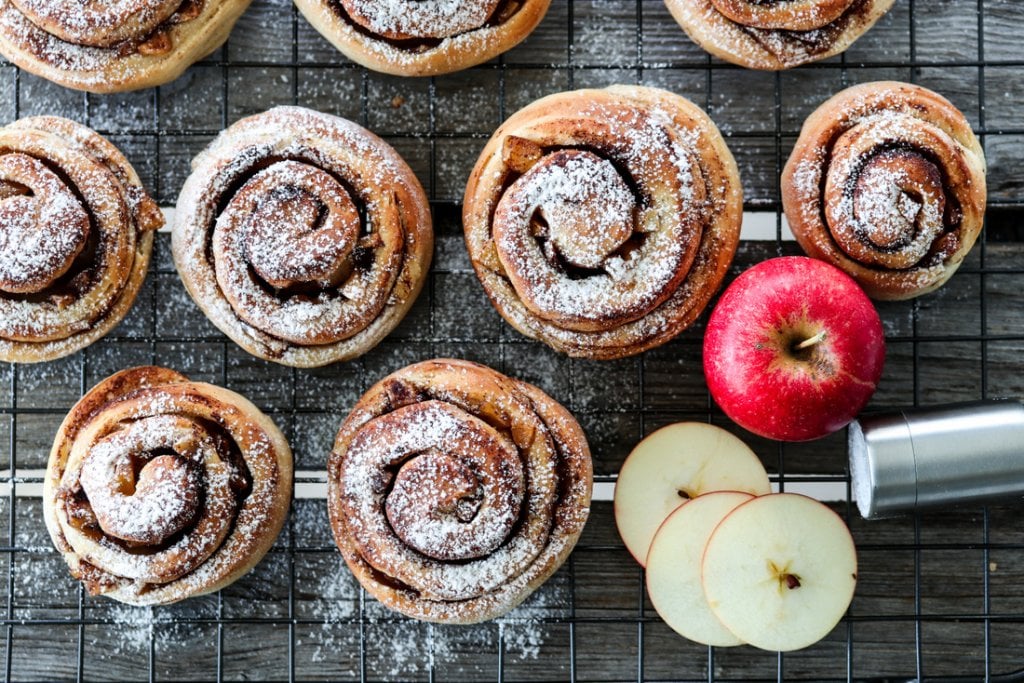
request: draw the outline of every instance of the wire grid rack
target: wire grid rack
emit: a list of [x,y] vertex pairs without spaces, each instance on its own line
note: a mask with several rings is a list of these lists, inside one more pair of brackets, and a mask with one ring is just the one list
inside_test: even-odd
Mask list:
[[[160,236],[148,281],[129,318],[107,338],[71,358],[39,366],[0,366],[0,440],[6,436],[0,509],[9,533],[0,554],[4,676],[9,680],[572,680],[577,681],[662,680],[1024,680],[1024,516],[1012,505],[962,509],[867,524],[858,518],[851,503],[843,434],[813,444],[780,445],[740,433],[761,456],[780,489],[820,483],[846,492],[835,505],[854,531],[861,557],[859,590],[847,618],[823,643],[794,654],[703,648],[677,637],[661,623],[644,596],[643,576],[616,536],[609,502],[596,502],[585,536],[565,567],[522,607],[501,621],[469,628],[414,623],[381,609],[348,575],[330,539],[322,497],[323,466],[335,429],[361,392],[388,371],[431,356],[469,357],[538,384],[576,413],[593,443],[597,482],[608,484],[636,440],[664,423],[687,419],[709,421],[739,432],[710,401],[700,369],[701,321],[677,340],[640,358],[608,363],[571,361],[517,335],[497,318],[477,284],[462,247],[459,215],[461,187],[485,140],[507,114],[546,93],[630,81],[668,87],[705,107],[727,135],[746,182],[746,208],[774,219],[774,237],[743,241],[732,275],[769,256],[798,252],[784,237],[777,178],[803,118],[830,94],[856,82],[889,78],[919,82],[946,94],[968,115],[985,146],[991,167],[989,224],[985,236],[953,281],[937,293],[910,303],[880,305],[889,343],[889,363],[873,409],[996,396],[1024,397],[1024,306],[1018,301],[1024,254],[1017,225],[1024,216],[1024,170],[1016,162],[1024,153],[1024,60],[1018,39],[1024,6],[1012,0],[904,0],[845,55],[788,73],[754,73],[711,59],[685,38],[658,0],[555,0],[546,21],[524,45],[488,64],[451,76],[427,79],[385,78],[349,63],[313,32],[285,0],[256,0],[225,46],[172,85],[120,96],[92,96],[68,91],[0,64],[0,118],[55,112],[84,122],[108,136],[125,151],[164,206],[172,206],[193,156],[229,122],[276,104],[295,103],[353,118],[384,136],[410,161],[432,198],[438,244],[429,286],[401,327],[377,349],[357,361],[313,371],[287,369],[250,358],[217,332],[187,298],[171,263],[167,235]],[[140,363],[161,363],[245,393],[287,432],[297,457],[297,495],[288,525],[271,553],[250,575],[219,593],[165,608],[140,610],[89,596],[68,577],[44,530],[38,496],[50,440],[65,412],[84,390],[113,371]]]

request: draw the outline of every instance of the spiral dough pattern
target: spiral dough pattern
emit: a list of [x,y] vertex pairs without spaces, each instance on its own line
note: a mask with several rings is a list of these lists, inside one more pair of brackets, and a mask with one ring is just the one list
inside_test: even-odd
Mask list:
[[296,5],[314,27],[349,58],[373,70],[401,76],[425,76],[449,73],[482,63],[510,49],[527,37],[540,22],[548,10],[551,0],[388,0],[296,0]]
[[508,119],[487,144],[467,185],[463,214],[466,242],[478,276],[499,312],[520,331],[572,356],[613,358],[636,354],[669,340],[693,322],[719,286],[737,248],[742,209],[742,193],[735,164],[716,127],[704,113],[683,98],[652,88],[617,86],[608,89],[560,93],[535,102]]
[[768,70],[781,70],[820,60],[841,53],[892,7],[893,0],[664,0],[672,15],[693,40],[710,53],[728,61],[750,68]]
[[335,537],[344,558],[364,587],[384,604],[414,618],[447,623],[473,623],[493,618],[515,607],[559,568],[574,546],[588,516],[593,470],[585,437],[573,417],[540,390],[476,364],[453,360],[432,360],[402,369],[371,388],[342,426],[328,463],[329,513]]
[[441,39],[451,37],[483,27],[494,13],[501,0],[420,0],[411,2],[383,3],[378,0],[340,0],[342,6],[354,22],[371,32],[392,40],[413,39]]
[[128,313],[147,272],[154,232],[163,225],[163,215],[144,190],[134,170],[120,152],[100,135],[72,121],[55,117],[26,118],[0,129],[0,359],[9,362],[38,362],[67,355],[86,346],[111,330]]
[[981,147],[964,116],[944,98],[919,86],[893,82],[880,82],[855,86],[833,97],[808,119],[782,176],[784,208],[793,233],[808,255],[833,263],[852,275],[871,297],[878,299],[907,299],[932,291],[949,279],[974,244],[982,227],[986,201],[985,161]]
[[292,366],[316,366],[360,355],[376,344],[396,326],[418,295],[427,274],[432,250],[431,220],[425,193],[404,161],[378,137],[346,120],[295,107],[283,107],[239,121],[197,158],[179,200],[172,241],[176,264],[190,294],[220,329],[253,354]]
[[183,0],[89,0],[77,3],[73,12],[68,10],[68,4],[45,0],[10,0],[21,13],[35,25],[67,42],[98,47],[109,47],[123,41],[145,37],[176,12]]
[[292,456],[282,434],[270,420],[241,396],[212,385],[190,382],[186,377],[162,367],[141,367],[119,372],[89,391],[66,417],[57,435],[50,458],[44,486],[45,519],[52,538],[74,574],[90,592],[133,604],[165,604],[220,589],[244,574],[261,559],[277,537],[289,508],[292,476]]
[[160,85],[176,78],[191,64],[216,49],[226,38],[234,23],[249,4],[248,0],[52,0],[0,0],[0,53],[23,69],[67,87],[99,93],[116,92]]

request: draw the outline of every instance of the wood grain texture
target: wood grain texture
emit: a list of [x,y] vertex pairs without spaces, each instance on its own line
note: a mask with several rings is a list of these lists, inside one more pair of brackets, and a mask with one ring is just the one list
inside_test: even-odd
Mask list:
[[[0,367],[0,469],[42,469],[56,426],[85,387],[127,365],[157,362],[243,393],[272,415],[291,440],[299,469],[321,470],[340,420],[369,385],[392,370],[437,355],[463,356],[535,383],[573,410],[590,437],[598,476],[610,480],[640,436],[677,419],[710,420],[746,438],[775,477],[807,474],[846,477],[844,434],[810,444],[780,446],[738,430],[708,399],[699,357],[704,318],[674,342],[634,359],[609,363],[572,361],[517,335],[492,310],[467,261],[456,202],[483,143],[502,119],[539,96],[568,88],[637,82],[671,88],[706,108],[727,135],[744,177],[748,209],[778,210],[778,173],[807,113],[845,85],[884,78],[910,79],[945,93],[978,128],[988,153],[993,222],[988,237],[945,288],[916,302],[879,304],[889,344],[888,364],[872,409],[1000,396],[1024,398],[1024,212],[1024,72],[1019,51],[1024,4],[1013,0],[898,0],[895,9],[842,58],[779,75],[747,72],[709,59],[674,24],[660,0],[558,0],[534,35],[499,62],[431,81],[385,77],[354,68],[295,14],[287,0],[256,0],[225,48],[160,90],[104,97],[77,95],[0,64],[0,122],[39,113],[67,115],[112,136],[165,206],[173,203],[195,155],[227,122],[275,104],[294,103],[349,117],[379,132],[407,158],[434,201],[437,246],[430,284],[403,324],[382,345],[359,360],[313,371],[295,371],[254,359],[221,337],[187,297],[170,262],[167,235],[159,236],[152,271],[133,311],[111,336],[74,357],[40,366]],[[598,503],[576,554],[526,605],[501,622],[472,627],[434,627],[398,618],[361,594],[331,541],[323,500],[298,500],[279,543],[253,573],[219,594],[149,611],[82,596],[48,541],[37,500],[16,495],[0,498],[0,529],[10,530],[0,548],[0,619],[5,672],[11,680],[75,679],[95,680],[266,680],[498,680],[515,681],[734,680],[832,680],[917,677],[918,652],[924,676],[981,676],[1024,668],[1024,506],[957,509],[867,524],[842,504],[860,549],[861,579],[849,618],[823,643],[783,658],[745,648],[709,652],[676,636],[660,622],[642,593],[642,575],[617,538],[610,504]],[[743,242],[729,279],[766,257],[799,252],[794,242]]]

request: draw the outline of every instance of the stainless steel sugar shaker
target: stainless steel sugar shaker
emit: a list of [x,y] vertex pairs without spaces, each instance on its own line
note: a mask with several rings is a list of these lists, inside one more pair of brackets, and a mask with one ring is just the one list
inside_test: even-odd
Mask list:
[[849,455],[853,490],[861,515],[867,519],[889,516],[900,512],[961,503],[978,503],[1024,496],[1024,407],[1018,401],[984,401],[973,403],[952,405],[865,416],[851,424],[849,431]]

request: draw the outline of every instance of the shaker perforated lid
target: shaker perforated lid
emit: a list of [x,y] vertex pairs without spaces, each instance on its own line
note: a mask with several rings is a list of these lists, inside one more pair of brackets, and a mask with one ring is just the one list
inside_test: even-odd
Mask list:
[[849,431],[849,455],[854,495],[862,516],[868,519],[893,515],[900,512],[961,503],[979,503],[1024,496],[1024,406],[1015,401],[986,401],[865,416],[851,424]]

